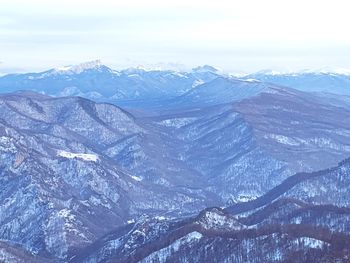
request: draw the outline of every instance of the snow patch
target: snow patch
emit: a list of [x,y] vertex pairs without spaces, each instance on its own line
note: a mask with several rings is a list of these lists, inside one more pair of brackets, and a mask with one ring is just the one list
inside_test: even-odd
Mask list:
[[249,82],[261,82],[259,80],[252,78],[247,78],[249,79],[244,79],[244,81]]
[[74,153],[61,150],[60,149],[57,153],[57,156],[66,158],[71,159],[77,158],[82,160],[87,161],[97,162],[99,158],[98,157],[97,155],[93,154],[92,154]]
[[147,257],[140,261],[141,262],[145,263],[152,262],[166,262],[166,259],[171,256],[174,252],[179,251],[179,250],[183,245],[194,242],[197,242],[203,237],[201,233],[194,231],[179,239],[175,241],[170,245],[169,246],[159,250],[159,251],[154,252]]
[[195,80],[192,85],[192,88],[194,88],[205,83],[202,79],[198,79],[200,80]]
[[135,223],[135,219],[129,219],[131,220],[127,220],[127,224],[131,224]]
[[219,229],[221,228],[226,229],[228,228],[236,230],[241,230],[244,226],[240,223],[234,218],[223,213],[222,212],[215,209],[215,210],[210,211],[206,211],[202,218],[200,220],[201,225],[205,228],[208,229]]
[[142,178],[135,176],[131,175],[131,178],[135,180],[136,181],[142,181]]
[[320,249],[324,248],[322,247],[327,244],[323,241],[317,239],[306,237],[301,237],[303,238],[298,238],[298,240],[294,241],[300,244],[302,243],[305,246],[311,248]]
[[188,124],[189,124],[197,119],[198,118],[191,117],[187,117],[189,118],[179,118],[167,119],[160,122],[158,123],[160,124],[167,127],[171,127],[180,128]]
[[297,142],[297,141],[292,138],[286,136],[274,134],[269,134],[271,135],[266,135],[263,137],[267,139],[269,138],[273,139],[277,142],[281,144],[289,145],[293,146],[297,146],[301,144]]
[[236,199],[235,197],[234,200],[237,203],[246,202],[251,201],[257,198],[258,196],[254,194],[244,193],[243,194],[239,194]]
[[73,220],[74,220],[74,215],[72,215],[70,210],[65,208],[63,209],[58,212],[58,216],[66,219]]

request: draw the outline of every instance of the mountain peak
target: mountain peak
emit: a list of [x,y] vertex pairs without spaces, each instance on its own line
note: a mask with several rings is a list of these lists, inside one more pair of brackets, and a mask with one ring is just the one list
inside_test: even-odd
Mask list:
[[195,68],[191,69],[195,72],[201,72],[199,73],[207,72],[216,73],[220,71],[219,69],[209,65],[202,65],[204,66],[199,66]]
[[263,69],[265,70],[261,70],[253,74],[260,75],[267,75],[271,76],[282,75],[286,73],[270,69]]
[[66,66],[59,68],[54,69],[53,71],[56,73],[61,73],[65,74],[66,73],[77,74],[81,73],[86,70],[92,70],[101,69],[103,66],[100,60],[92,60],[94,61],[90,61],[75,65]]
[[90,61],[79,64],[72,67],[72,69],[78,70],[93,69],[98,68],[102,66],[101,60],[92,60],[94,61]]

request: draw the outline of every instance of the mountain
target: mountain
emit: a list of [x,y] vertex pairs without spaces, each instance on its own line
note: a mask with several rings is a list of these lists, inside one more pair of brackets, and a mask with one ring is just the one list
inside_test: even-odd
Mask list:
[[219,76],[223,76],[224,74],[222,71],[212,66],[208,65],[203,65],[205,66],[199,66],[195,68],[194,67],[190,73],[198,80],[194,83],[193,87],[197,86],[196,85],[204,83],[215,79]]
[[234,109],[243,115],[245,120],[249,123],[259,144],[274,157],[282,161],[288,162],[290,167],[293,167],[293,172],[306,171],[312,171],[333,166],[342,159],[346,158],[350,148],[347,138],[349,134],[350,124],[348,120],[349,109],[340,105],[333,105],[332,101],[325,101],[324,97],[291,89],[271,87],[256,96],[248,98],[239,102],[234,105]]
[[59,96],[80,96],[91,99],[102,101],[112,101],[156,99],[165,99],[174,97],[180,95],[198,85],[211,80],[219,76],[219,72],[208,66],[197,68],[190,72],[179,72],[167,70],[147,70],[139,68],[131,68],[119,71],[113,70],[103,65],[97,60],[76,65],[53,69],[43,72],[38,73],[16,74],[7,75],[0,77],[0,88],[3,93],[21,90],[30,90],[50,95]]
[[[348,244],[348,221],[347,182],[350,133],[350,110],[347,96],[322,91],[310,93],[310,88],[291,88],[266,79],[257,80],[252,76],[240,79],[224,74],[219,70],[207,65],[184,72],[149,70],[138,68],[115,71],[95,61],[37,73],[9,75],[0,78],[1,91],[15,91],[0,96],[0,261],[51,262],[194,262],[211,260],[215,262],[254,262],[284,261],[296,258],[301,261],[336,259],[341,261],[349,254],[341,243]],[[330,74],[322,73],[327,81],[337,84],[337,78],[332,79]],[[263,72],[261,76],[283,77],[279,74]]]
[[[253,204],[252,212],[270,205],[283,194],[274,188],[288,180],[299,185],[288,192],[288,197],[312,204],[316,202],[323,206],[328,202],[338,207],[348,207],[346,195],[340,196],[346,189],[347,161],[334,170],[326,170],[348,157],[350,133],[349,119],[350,111],[345,107],[328,102],[324,97],[291,89],[268,85],[253,95],[226,103],[220,100],[214,105],[205,104],[206,98],[212,97],[211,93],[202,93],[203,104],[198,103],[186,108],[167,108],[130,112],[108,103],[98,103],[79,97],[53,97],[29,91],[0,95],[0,238],[7,247],[0,251],[7,251],[4,258],[19,257],[58,261],[73,262],[97,262],[109,260],[127,262],[143,258],[174,242],[174,246],[156,253],[144,262],[169,251],[169,261],[178,261],[178,257],[198,259],[215,252],[229,258],[246,247],[235,241],[224,241],[229,246],[222,246],[222,235],[210,230],[222,221],[226,232],[235,235],[230,228],[245,230],[244,220],[237,222],[236,212],[227,216],[237,207]],[[262,246],[265,241],[274,246],[262,251],[268,256],[281,250],[281,245],[291,248],[282,252],[281,257],[287,257],[297,249],[308,253],[319,252],[308,247],[303,243],[320,244],[320,241],[306,239],[302,241],[286,236],[294,227],[263,228],[262,233],[267,233],[266,239],[259,239],[260,234],[253,231],[250,246]],[[323,168],[327,177],[310,185],[292,174],[308,172],[312,174]],[[248,82],[216,78],[233,90],[237,83],[250,86]],[[244,257],[264,257],[258,252],[243,252]],[[200,211],[210,211],[209,219],[202,218]],[[306,237],[328,242],[323,236],[310,236]],[[194,244],[199,254],[187,254]],[[210,224],[204,232],[196,225]],[[214,235],[214,239],[202,239],[203,235]],[[220,207],[215,210],[204,210],[212,206]],[[212,243],[213,250],[204,250]],[[298,229],[297,233],[303,234],[305,229]],[[230,206],[226,211],[219,208]],[[333,225],[324,220],[328,227]],[[247,216],[245,209],[241,216]],[[275,233],[284,234],[276,237]]]
[[324,92],[342,95],[350,96],[350,76],[349,72],[344,70],[341,71],[337,70],[335,71],[331,70],[309,71],[304,71],[292,73],[281,73],[273,71],[263,71],[248,75],[243,78],[246,79],[253,79],[258,80],[264,82],[272,83],[289,87],[303,91],[312,92]]
[[[102,102],[109,102],[124,106],[138,106],[151,107],[168,104],[178,107],[186,107],[192,103],[206,105],[220,104],[242,99],[258,93],[265,88],[271,86],[284,86],[308,92],[318,92],[350,96],[350,75],[348,70],[326,70],[312,71],[308,70],[292,73],[282,73],[274,71],[262,71],[238,78],[225,73],[218,69],[208,65],[200,66],[186,72],[167,70],[136,68],[130,68],[117,71],[103,65],[100,60],[80,64],[53,69],[37,73],[11,74],[0,77],[0,89],[2,93],[14,92],[21,90],[29,90],[53,96],[79,96]],[[202,95],[206,98],[201,99]]]
[[212,80],[197,86],[178,97],[174,98],[169,104],[179,108],[198,106],[205,106],[221,104],[237,101],[244,99],[257,94],[265,89],[269,87],[269,85],[258,81],[240,80],[235,78],[221,77],[221,76]]
[[[44,95],[27,92],[0,96],[0,179],[1,183],[0,228],[1,239],[16,243],[26,250],[38,255],[68,260],[74,252],[89,244],[113,228],[123,224],[145,213],[152,215],[180,211],[185,214],[214,203],[211,196],[207,196],[190,174],[185,178],[178,179],[170,177],[171,173],[165,175],[169,178],[163,178],[160,168],[150,167],[159,170],[154,174],[149,173],[149,179],[139,177],[123,169],[123,163],[117,159],[124,154],[123,162],[134,161],[137,165],[138,159],[142,159],[142,149],[137,150],[138,145],[134,144],[135,155],[128,157],[130,153],[121,151],[117,156],[113,155],[118,149],[122,149],[129,138],[144,138],[143,142],[147,145],[148,132],[136,123],[133,116],[119,108],[109,104],[99,104],[77,97],[51,98]],[[179,184],[189,185],[196,190],[179,187]]]
[[301,173],[293,175],[256,200],[240,203],[224,209],[216,207],[205,209],[195,216],[184,219],[151,218],[147,217],[141,218],[134,223],[113,231],[77,255],[71,262],[209,262],[347,262],[350,255],[350,230],[348,226],[350,214],[348,190],[350,167],[350,159],[345,159],[336,166],[328,169],[310,173]]

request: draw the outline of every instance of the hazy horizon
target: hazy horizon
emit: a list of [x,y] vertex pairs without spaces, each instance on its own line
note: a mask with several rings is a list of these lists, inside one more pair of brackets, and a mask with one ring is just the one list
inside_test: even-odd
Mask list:
[[313,68],[307,68],[291,70],[277,70],[274,68],[262,68],[258,70],[252,71],[245,71],[241,70],[231,71],[221,67],[218,67],[215,65],[204,64],[200,65],[194,65],[191,67],[182,64],[170,63],[141,64],[137,64],[125,66],[114,67],[111,65],[105,63],[99,59],[94,59],[96,60],[84,61],[75,64],[57,65],[52,65],[45,68],[21,69],[11,68],[6,71],[0,71],[0,76],[11,74],[39,73],[51,70],[66,70],[70,67],[74,67],[79,66],[85,64],[90,64],[96,62],[101,65],[106,66],[113,70],[120,71],[126,70],[131,68],[140,69],[148,71],[158,71],[167,70],[181,72],[189,72],[196,68],[208,66],[212,67],[221,72],[225,74],[231,74],[234,76],[241,77],[256,73],[273,74],[283,74],[306,73],[335,73],[339,74],[350,75],[350,68],[333,67]]
[[316,69],[328,67],[350,68],[350,36],[346,33],[350,18],[347,14],[349,4],[343,0],[323,1],[279,1],[275,0],[261,1],[256,0],[240,1],[186,1],[168,2],[156,0],[146,1],[132,0],[127,2],[97,1],[49,1],[38,0],[29,2],[21,0],[6,1],[0,0],[0,73],[40,71],[56,67],[75,64],[100,58],[104,64],[116,69],[139,66],[187,69],[206,64],[220,68],[227,72],[238,73],[249,73],[267,69],[286,71],[297,71],[305,69]]

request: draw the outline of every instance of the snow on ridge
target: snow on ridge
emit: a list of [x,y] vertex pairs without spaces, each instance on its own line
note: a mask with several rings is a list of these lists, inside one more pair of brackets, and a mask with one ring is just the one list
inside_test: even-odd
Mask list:
[[93,154],[75,153],[65,151],[61,150],[57,151],[57,156],[66,158],[71,159],[77,158],[82,160],[87,161],[97,162],[99,158],[98,157],[97,155]]
[[205,83],[202,79],[197,79],[199,80],[195,80],[192,85],[192,88],[194,88]]
[[63,66],[65,67],[56,68],[50,73],[53,74],[64,74],[68,73],[73,74],[77,74],[81,73],[86,70],[93,69],[97,69],[102,66],[102,64],[100,60],[92,60],[94,61],[85,62],[77,65]]
[[252,78],[247,78],[249,79],[245,79],[242,81],[251,82],[261,82],[259,80]]
[[350,76],[350,69],[337,67],[323,67],[325,68],[315,69],[294,70],[286,71],[266,70],[262,70],[251,74],[247,74],[245,77],[252,75],[257,75],[276,76],[282,75],[289,76],[296,76],[306,74],[322,74],[335,75],[339,75]]
[[337,67],[326,67],[322,68],[314,70],[310,69],[308,70],[304,70],[300,72],[299,73],[319,74],[328,74],[341,75],[350,76],[350,69]]
[[266,75],[275,76],[280,75],[287,74],[287,72],[283,72],[275,70],[269,69],[264,69],[266,70],[261,70],[252,74],[248,74],[247,76],[252,75]]

